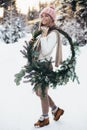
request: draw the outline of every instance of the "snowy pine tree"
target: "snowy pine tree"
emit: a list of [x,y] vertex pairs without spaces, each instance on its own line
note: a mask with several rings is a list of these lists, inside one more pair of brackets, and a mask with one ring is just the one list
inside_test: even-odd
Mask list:
[[[4,29],[0,31],[0,36],[3,41],[8,44],[9,43],[14,43],[18,41],[18,39],[25,36],[25,25],[26,27],[25,17],[18,13],[16,9],[15,2],[14,0],[10,0],[8,1],[2,1],[2,4],[1,4],[4,8],[4,14],[3,19],[1,25],[2,23],[3,28]],[[4,6],[7,5],[6,7]]]
[[[87,1],[85,0],[64,0],[60,1],[60,7],[58,2],[57,13],[58,13],[57,18],[57,22],[58,26],[62,28],[64,30],[71,36],[72,36],[73,40],[76,41],[77,41],[78,45],[81,46],[86,45],[87,43]],[[65,38],[64,37],[62,38],[63,44],[64,44],[68,43],[67,42]]]
[[4,41],[4,42],[8,44],[8,43],[12,43],[17,42],[19,38],[23,37],[25,35],[23,26],[22,25],[22,20],[21,22],[20,18],[15,18],[15,22],[14,23],[8,20],[9,21],[7,21],[3,24],[3,28],[4,28],[2,32],[2,38]]

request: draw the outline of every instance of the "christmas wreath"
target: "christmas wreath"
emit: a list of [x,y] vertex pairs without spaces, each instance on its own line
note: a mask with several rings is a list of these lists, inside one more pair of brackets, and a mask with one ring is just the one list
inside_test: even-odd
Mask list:
[[64,85],[68,83],[70,79],[74,82],[75,78],[78,82],[79,84],[78,78],[75,71],[76,59],[76,53],[78,49],[78,48],[77,44],[73,42],[71,37],[65,32],[62,30],[58,28],[56,30],[60,33],[64,35],[67,39],[69,41],[71,52],[71,57],[69,57],[61,63],[60,67],[55,71],[50,67],[53,61],[52,62],[52,58],[49,62],[47,59],[45,61],[41,61],[37,60],[39,55],[39,53],[38,51],[34,49],[34,46],[37,41],[37,36],[39,36],[42,32],[41,30],[39,31],[34,32],[32,40],[29,41],[29,44],[27,41],[25,46],[23,46],[24,48],[24,50],[21,50],[21,52],[26,59],[27,57],[28,62],[21,70],[19,73],[15,74],[15,79],[16,85],[20,85],[20,81],[21,81],[23,77],[26,78],[27,78],[27,80],[23,82],[31,82],[31,85],[35,86],[32,88],[35,90],[36,90],[40,87],[42,89],[42,93],[43,95],[45,94],[44,92],[45,88],[49,86],[53,88],[56,88],[57,85]]

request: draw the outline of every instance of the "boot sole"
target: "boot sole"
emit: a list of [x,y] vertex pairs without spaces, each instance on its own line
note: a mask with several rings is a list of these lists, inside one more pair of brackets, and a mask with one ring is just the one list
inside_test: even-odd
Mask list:
[[49,125],[49,123],[46,124],[41,126],[40,127],[39,125],[34,127],[38,128],[43,127]]
[[46,124],[42,126],[39,127],[43,127],[49,125],[49,123]]

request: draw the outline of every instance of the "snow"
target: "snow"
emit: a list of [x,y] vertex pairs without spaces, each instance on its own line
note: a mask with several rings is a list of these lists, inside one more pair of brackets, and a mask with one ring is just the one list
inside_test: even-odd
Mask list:
[[[23,45],[25,44],[25,40],[28,40],[30,36],[26,36],[28,37],[23,38],[18,42],[14,44],[7,44],[0,42],[0,130],[34,130],[36,129],[33,125],[37,120],[41,114],[40,100],[39,99],[32,90],[33,86],[30,85],[30,83],[26,83],[26,84],[22,82],[20,86],[16,86],[14,82],[14,75],[18,72],[19,72],[21,68],[25,63],[26,65],[26,59],[24,59],[22,54],[20,52],[21,49],[23,49]],[[47,126],[40,129],[45,130],[73,130],[87,130],[87,100],[86,102],[87,96],[87,89],[86,84],[87,76],[86,78],[87,70],[87,64],[86,60],[87,52],[87,46],[85,46],[80,48],[80,53],[77,59],[77,63],[76,70],[77,74],[79,77],[80,83],[78,86],[77,82],[73,82],[75,83],[70,82],[65,86],[58,86],[55,90],[51,89],[50,88],[49,93],[58,106],[64,109],[65,111],[64,115],[61,117],[59,121],[55,122],[52,117],[51,113],[51,109],[49,112],[50,122],[50,125]],[[68,52],[68,47],[64,46],[63,47],[63,53],[64,57]]]

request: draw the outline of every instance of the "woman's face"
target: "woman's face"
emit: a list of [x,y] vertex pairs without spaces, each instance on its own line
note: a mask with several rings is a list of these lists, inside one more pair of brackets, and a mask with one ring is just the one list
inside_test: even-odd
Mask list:
[[52,19],[48,14],[44,13],[41,15],[41,22],[43,25],[49,27],[47,26],[51,26],[49,25],[54,21]]

